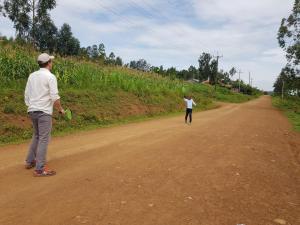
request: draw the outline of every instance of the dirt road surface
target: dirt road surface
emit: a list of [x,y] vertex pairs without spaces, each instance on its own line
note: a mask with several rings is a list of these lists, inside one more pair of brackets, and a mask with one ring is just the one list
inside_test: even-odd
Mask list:
[[32,176],[32,172],[22,168],[28,144],[14,145],[0,148],[0,225],[77,225],[81,224],[96,225],[235,225],[239,224],[252,225],[300,224],[300,135],[293,132],[287,120],[280,112],[273,108],[269,97],[262,98],[243,104],[227,104],[218,109],[194,114],[194,120],[191,126],[184,124],[182,117],[167,118],[110,128],[78,133],[73,135],[53,139],[48,152],[49,166],[57,171],[56,177],[38,178]]

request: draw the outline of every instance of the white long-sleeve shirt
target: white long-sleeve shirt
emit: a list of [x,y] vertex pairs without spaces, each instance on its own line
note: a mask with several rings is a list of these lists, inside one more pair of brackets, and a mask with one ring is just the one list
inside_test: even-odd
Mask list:
[[191,100],[184,98],[185,103],[186,101],[186,106],[188,109],[192,109],[193,107],[194,104],[196,107],[196,103],[192,100],[194,99],[189,99]]
[[53,105],[56,100],[60,99],[60,96],[58,94],[57,79],[48,69],[42,68],[41,69],[31,74],[28,79],[25,90],[25,103],[28,107],[28,112],[37,111],[41,111],[46,113],[52,116],[53,110]]

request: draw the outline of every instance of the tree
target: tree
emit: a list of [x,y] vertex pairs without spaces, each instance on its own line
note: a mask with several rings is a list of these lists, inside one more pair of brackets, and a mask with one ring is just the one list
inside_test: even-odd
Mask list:
[[280,28],[279,29],[277,38],[280,46],[281,47],[287,52],[286,56],[290,64],[295,66],[299,65],[300,61],[300,0],[295,0],[294,5],[292,12],[292,13],[287,19],[285,18],[282,19]]
[[[48,11],[53,10],[56,6],[56,0],[17,0],[19,1],[13,0],[4,0],[1,9],[3,15],[8,17],[14,24],[14,28],[16,29],[16,34],[17,38],[28,41],[31,41],[35,46],[39,46],[39,41],[38,37],[40,37],[39,32],[39,28],[41,28],[43,24],[46,24],[45,21],[50,19],[50,15]],[[53,28],[53,24],[50,26]],[[49,25],[47,23],[48,27],[49,29]]]
[[144,59],[140,59],[137,61],[131,61],[130,64],[130,68],[135,69],[141,70],[144,71],[150,71],[151,65],[147,63],[148,62]]
[[196,79],[200,77],[198,77],[199,75],[198,71],[196,67],[191,65],[188,70],[188,73],[186,78],[185,79],[185,80],[194,79],[192,78]]
[[27,1],[20,1],[9,0],[11,1],[6,0],[3,2],[3,6],[1,6],[3,16],[8,17],[13,23],[16,30],[16,37],[19,38],[26,40],[29,39],[30,30],[30,24],[32,24],[32,22],[30,16],[30,7]]
[[118,56],[115,61],[115,65],[119,66],[123,66],[123,62],[121,58],[121,57]]
[[160,68],[155,66],[151,66],[150,71],[151,71],[158,74],[160,69]]
[[282,94],[282,90],[284,95],[296,95],[300,97],[300,77],[297,76],[297,73],[295,69],[290,67],[286,67],[284,68],[283,68],[276,81],[273,86],[274,88],[274,92],[277,94]]
[[165,71],[162,65],[159,67],[159,72],[158,73],[163,75],[164,73],[165,75]]
[[101,64],[104,64],[106,59],[105,45],[102,43],[100,45],[99,43],[98,50],[98,57]]
[[94,60],[96,60],[98,57],[99,56],[98,47],[97,45],[93,45],[91,49],[91,58]]
[[218,77],[219,83],[221,82],[223,84],[229,84],[231,82],[230,77],[231,76],[229,72],[226,72],[222,70],[221,69],[218,73]]
[[112,51],[109,55],[109,56],[106,61],[107,64],[114,65],[115,63],[115,55]]
[[57,28],[54,24],[52,20],[49,17],[48,19],[44,18],[45,19],[41,20],[37,27],[38,33],[37,31],[36,38],[37,45],[40,51],[48,51],[51,53],[53,53],[57,48],[57,32],[58,32]]
[[90,59],[92,56],[92,47],[90,46],[89,45],[86,49],[87,54]]
[[274,92],[277,93],[292,95],[296,95],[300,96],[299,91],[300,93],[300,78],[299,74],[300,74],[299,68],[300,60],[300,0],[295,0],[293,8],[291,15],[287,18],[282,18],[281,25],[279,29],[277,38],[280,46],[282,48],[286,51],[286,55],[288,63],[285,68],[283,68],[276,81],[274,84]]
[[73,36],[70,25],[64,23],[58,33],[57,48],[58,53],[64,56],[71,55],[78,55],[80,48],[80,44],[79,40],[74,37]]
[[212,85],[216,85],[218,82],[218,61],[214,59],[213,59],[210,64],[209,79],[210,84]]
[[168,75],[171,79],[175,79],[177,75],[177,71],[175,67],[170,67],[172,68],[168,68],[166,71],[167,77]]
[[79,51],[78,55],[83,58],[89,58],[88,52],[87,49],[88,48],[82,47],[79,49]]
[[178,70],[176,74],[177,78],[185,80],[188,80],[189,78],[188,79],[189,75],[189,71],[184,69],[180,71],[179,72]]
[[236,71],[235,67],[232,67],[229,71],[229,76],[230,74],[231,78],[237,73],[237,69]]
[[202,81],[209,79],[209,78],[211,75],[211,67],[210,65],[212,57],[209,53],[202,53],[198,60],[199,64],[199,80]]
[[203,53],[199,58],[198,60],[199,64],[199,81],[201,81],[209,79],[209,83],[213,85],[217,84],[218,77],[218,60],[214,59],[212,59],[212,56],[208,53]]

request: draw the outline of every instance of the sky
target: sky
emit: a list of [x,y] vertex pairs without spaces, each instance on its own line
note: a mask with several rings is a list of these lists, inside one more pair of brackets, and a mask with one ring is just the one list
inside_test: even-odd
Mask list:
[[[277,40],[277,32],[282,18],[290,16],[294,0],[163,0],[57,0],[57,7],[51,11],[51,16],[58,28],[64,23],[70,24],[74,35],[80,40],[82,46],[105,43],[107,55],[112,51],[123,59],[126,63],[132,60],[145,59],[152,65],[157,66],[162,65],[166,68],[173,66],[179,69],[187,69],[191,65],[198,67],[198,59],[202,52],[207,52],[215,56],[220,54],[219,68],[228,71],[233,66],[242,72],[241,79],[248,83],[250,73],[253,80],[253,85],[264,90],[272,90],[274,81],[286,63],[285,53],[279,46]],[[13,24],[6,18],[0,17],[0,34],[8,36],[14,36]],[[237,79],[238,75],[233,78]]]

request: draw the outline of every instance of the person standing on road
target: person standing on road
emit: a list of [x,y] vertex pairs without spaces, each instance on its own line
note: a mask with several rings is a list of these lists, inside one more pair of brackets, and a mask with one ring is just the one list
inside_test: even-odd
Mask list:
[[187,125],[187,120],[189,116],[189,124],[193,123],[192,122],[192,109],[194,104],[196,107],[196,104],[191,97],[192,96],[185,97],[184,95],[184,100],[186,103],[186,109],[185,122]]
[[25,103],[28,107],[28,113],[32,121],[33,129],[33,135],[31,144],[29,148],[25,166],[26,169],[30,169],[35,167],[34,176],[51,176],[56,174],[55,170],[51,170],[46,167],[46,158],[49,140],[51,135],[53,106],[62,114],[66,114],[61,105],[60,98],[58,94],[58,90],[56,77],[51,73],[54,56],[50,56],[44,52],[43,54],[39,55],[37,59],[40,69],[29,76],[25,90]]

